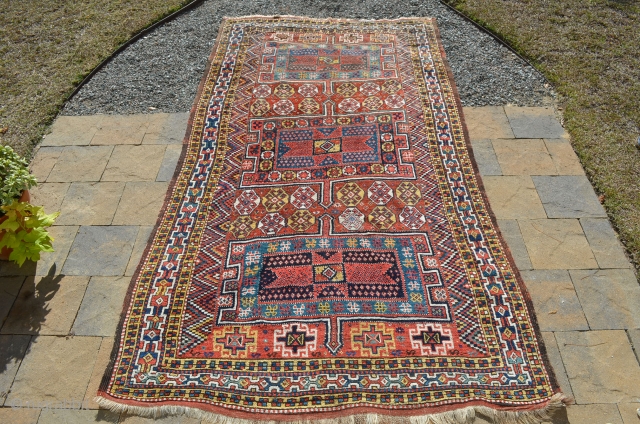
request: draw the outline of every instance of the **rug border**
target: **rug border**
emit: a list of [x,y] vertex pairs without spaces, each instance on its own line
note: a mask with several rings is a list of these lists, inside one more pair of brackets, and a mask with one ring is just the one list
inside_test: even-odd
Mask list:
[[[201,420],[222,419],[225,424],[242,424],[256,422],[255,413],[240,411],[211,404],[198,404],[198,408],[184,407],[185,402],[163,401],[157,407],[141,402],[112,397],[107,391],[118,355],[131,302],[137,282],[148,255],[153,246],[162,221],[172,197],[187,154],[195,116],[203,90],[212,70],[212,63],[222,39],[222,26],[230,22],[280,18],[333,22],[397,22],[413,20],[430,21],[433,25],[443,65],[447,74],[460,120],[466,147],[479,191],[504,254],[513,272],[528,311],[528,317],[533,328],[540,355],[554,393],[548,401],[531,405],[505,406],[501,409],[495,409],[485,400],[468,401],[461,404],[453,404],[401,410],[370,407],[351,407],[341,410],[320,412],[318,417],[314,412],[299,414],[260,417],[258,422],[288,422],[295,423],[321,422],[330,417],[332,424],[355,423],[356,417],[365,417],[365,422],[376,423],[376,416],[399,417],[408,417],[422,420],[447,423],[451,419],[464,419],[460,423],[472,422],[477,411],[511,423],[530,423],[529,419],[533,417],[542,420],[546,419],[550,411],[570,404],[574,400],[562,393],[548,356],[545,343],[542,337],[533,303],[508,246],[505,242],[490,205],[474,155],[457,87],[442,42],[436,17],[405,17],[383,19],[316,18],[292,15],[248,15],[244,16],[224,16],[220,22],[217,36],[206,64],[206,71],[200,81],[189,115],[186,132],[183,138],[181,154],[150,237],[128,286],[109,361],[100,383],[95,400],[100,406],[116,412],[131,412],[139,415],[156,417],[169,415],[182,414]],[[428,408],[429,414],[424,414]]]
[[531,297],[513,257],[511,250],[505,241],[501,231],[497,223],[497,219],[491,207],[474,154],[470,136],[467,128],[463,110],[459,94],[452,71],[448,62],[440,34],[439,26],[435,25],[435,31],[439,44],[440,51],[454,96],[460,119],[469,158],[473,168],[477,184],[486,208],[490,217],[493,228],[499,240],[502,249],[514,274],[524,300],[525,301],[540,353],[543,360],[543,364],[555,393],[560,393],[561,391],[557,378],[549,360],[545,343],[543,339]]

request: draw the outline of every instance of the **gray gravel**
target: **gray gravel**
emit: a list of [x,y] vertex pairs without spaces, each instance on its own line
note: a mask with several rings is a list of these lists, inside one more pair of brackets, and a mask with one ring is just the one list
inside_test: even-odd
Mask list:
[[84,115],[100,113],[128,114],[135,113],[166,112],[170,113],[188,111],[194,100],[198,84],[205,71],[205,64],[213,45],[221,18],[227,16],[288,14],[315,17],[336,17],[368,19],[419,16],[436,17],[446,53],[464,106],[502,105],[539,106],[547,103],[553,94],[545,85],[545,81],[538,73],[499,43],[445,7],[437,0],[286,0],[210,0],[164,25],[130,46],[93,77],[65,107],[62,115]]

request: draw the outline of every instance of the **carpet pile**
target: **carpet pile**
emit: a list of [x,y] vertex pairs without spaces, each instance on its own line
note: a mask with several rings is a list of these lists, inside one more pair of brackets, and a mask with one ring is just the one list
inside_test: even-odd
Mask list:
[[477,412],[503,423],[538,423],[565,401],[547,364],[527,294],[495,225],[473,162],[458,97],[439,40],[435,21],[430,18],[365,21],[256,16],[224,20],[192,113],[182,159],[153,238],[133,280],[123,314],[119,339],[98,395],[100,404],[114,410],[150,415],[181,413],[226,424],[263,421],[354,423],[472,423]]

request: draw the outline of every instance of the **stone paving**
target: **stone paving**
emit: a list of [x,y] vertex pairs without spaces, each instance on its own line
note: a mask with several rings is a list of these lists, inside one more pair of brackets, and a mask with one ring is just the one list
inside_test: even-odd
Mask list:
[[[5,262],[0,263],[0,423],[16,423],[198,423],[194,419],[176,417],[154,420],[99,410],[93,399],[108,361],[127,286],[152,231],[180,154],[188,113],[118,116],[59,117],[33,157],[32,170],[41,184],[32,191],[33,203],[44,205],[47,211],[62,211],[52,231],[56,251],[20,268]],[[533,299],[548,353],[564,393],[574,396],[577,403],[558,416],[556,423],[639,424],[636,410],[640,404],[640,286],[607,217],[583,171],[565,133],[550,108],[484,107],[464,109],[474,152],[492,208],[500,228]],[[479,417],[476,423],[488,423]]]

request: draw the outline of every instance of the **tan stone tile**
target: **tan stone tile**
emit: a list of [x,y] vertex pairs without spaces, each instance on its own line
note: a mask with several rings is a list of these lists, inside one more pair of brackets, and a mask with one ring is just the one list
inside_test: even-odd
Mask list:
[[39,336],[34,338],[17,374],[6,402],[7,405],[28,402],[35,405],[67,403],[81,404],[89,382],[101,341],[100,337],[69,337]]
[[624,331],[620,330],[601,330],[582,332],[558,332],[555,335],[577,404],[633,402],[640,396],[640,369]]
[[[588,330],[589,327],[569,274],[564,269],[561,273],[564,278],[558,279],[556,274],[548,275],[549,271],[542,271],[536,270],[524,272],[521,274],[534,304],[535,312],[541,331],[550,331]],[[552,278],[546,278],[545,274]],[[531,278],[532,274],[536,277]]]
[[[25,276],[5,276],[0,278],[0,324],[3,323],[16,299],[25,280]],[[0,262],[3,266],[4,267],[5,262]]]
[[600,268],[631,268],[632,266],[630,261],[625,254],[622,245],[607,218],[581,218],[580,222]]
[[166,195],[168,184],[167,182],[128,182],[126,186],[113,221],[113,225],[155,225]]
[[78,183],[72,183],[61,205],[61,213],[56,222],[59,225],[109,225],[112,221],[116,210],[125,187],[125,182],[80,182]]
[[170,114],[164,113],[160,113],[158,114],[153,114],[154,121],[152,124],[148,125],[143,138],[142,144],[168,144],[162,141],[165,139],[164,133],[169,119]]
[[141,144],[145,134],[150,126],[158,125],[158,121],[161,121],[163,117],[150,114],[138,114],[136,115],[106,115],[98,125],[98,129],[91,141],[91,145],[100,145]]
[[616,405],[614,404],[591,404],[587,405],[572,405],[567,408],[567,414],[571,424],[576,424],[624,424],[621,418]]
[[640,287],[632,270],[628,269],[608,269],[604,270],[572,270],[570,273],[589,325],[593,329],[626,329],[640,328]]
[[[53,213],[61,210],[61,205],[71,183],[41,183],[37,186],[30,189],[31,201],[32,204],[44,207],[45,213]],[[57,219],[55,223],[56,226],[58,224]]]
[[536,219],[534,220],[519,220],[520,229],[534,269],[583,269],[596,268],[597,264],[579,223],[577,219]]
[[87,277],[58,276],[49,277],[28,277],[23,285],[9,314],[0,332],[4,334],[30,334],[53,335],[64,335],[68,334],[82,300],[88,281]]
[[545,139],[544,141],[558,172],[558,175],[584,175],[584,171],[576,154],[569,140],[560,138],[562,139]]
[[491,208],[497,219],[524,219],[545,218],[546,214],[539,198],[532,180],[530,176],[485,176],[483,179],[484,186],[488,196]]
[[639,362],[640,362],[640,329],[628,329],[627,332],[630,340],[634,349],[634,351]]
[[177,113],[166,114],[166,119],[162,124],[150,125],[143,139],[143,144],[182,144],[185,137],[189,115],[189,112],[183,112]]
[[162,164],[166,147],[165,145],[145,145],[143,146],[116,146],[102,177],[102,181],[155,181],[161,164]]
[[90,115],[88,116],[60,116],[56,119],[51,128],[51,133],[46,135],[42,142],[42,146],[55,146],[88,145],[96,132],[99,124],[104,115]]
[[56,409],[48,408],[42,410],[37,424],[80,424],[99,423],[106,424],[110,423],[117,424],[119,420],[120,415],[106,410],[88,410],[84,409],[80,410],[68,409]]
[[48,231],[53,239],[53,244],[54,252],[42,252],[41,257],[36,266],[36,275],[55,275],[60,274],[65,261],[79,228],[78,226],[53,226]]
[[640,421],[640,398],[633,403],[620,403],[617,405],[621,416],[623,424],[638,424]]
[[471,139],[488,139],[515,138],[504,110],[502,106],[486,106],[484,107],[465,107],[463,110],[465,121]]
[[47,182],[76,182],[99,181],[106,166],[113,149],[113,146],[89,146],[83,147],[77,146],[65,147],[65,148],[48,177]]
[[34,157],[31,162],[30,167],[31,172],[40,183],[45,182],[48,176],[63,150],[63,147],[40,147],[36,152]]
[[24,335],[0,335],[0,406],[4,405],[6,397],[26,351],[32,336]]
[[554,333],[550,332],[542,332],[542,337],[546,348],[547,356],[552,368],[557,381],[563,394],[572,397],[573,393],[558,347]]
[[143,253],[147,246],[153,230],[153,227],[149,226],[144,226],[139,228],[140,229],[135,242],[132,254],[125,272],[125,276],[133,276],[136,270],[141,258]]
[[83,407],[89,409],[100,409],[99,405],[94,400],[110,360],[110,356],[114,342],[114,337],[105,337],[102,341],[100,347],[88,386],[83,401]]
[[40,408],[28,408],[30,407],[22,408],[10,408],[6,407],[4,408],[0,408],[0,422],[10,424],[36,424],[38,420],[41,410]]
[[519,139],[515,140],[493,140],[492,143],[503,175],[556,175],[557,171],[550,155],[547,150],[544,142],[540,139]]

